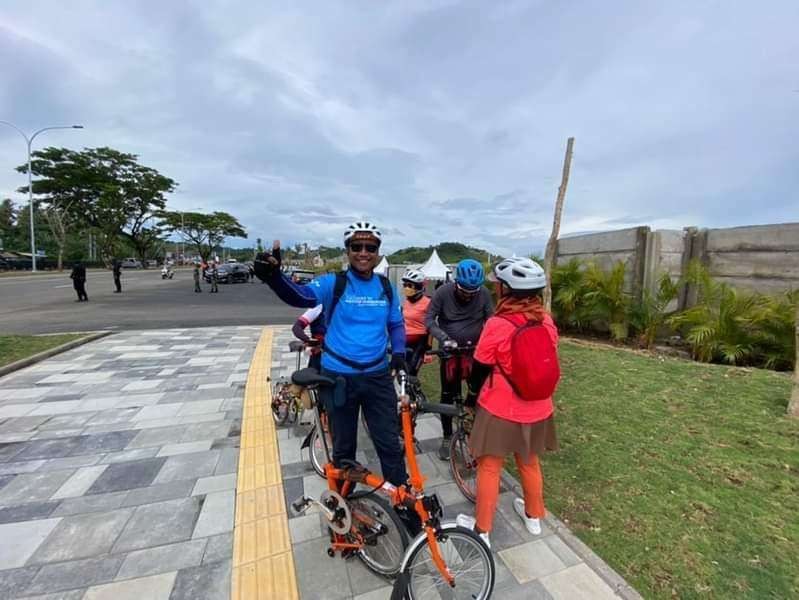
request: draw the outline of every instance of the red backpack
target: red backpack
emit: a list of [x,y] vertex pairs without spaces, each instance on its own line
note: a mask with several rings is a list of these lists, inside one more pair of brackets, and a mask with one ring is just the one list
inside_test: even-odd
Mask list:
[[497,362],[500,371],[511,386],[518,397],[526,401],[544,400],[552,396],[557,386],[560,376],[560,367],[556,349],[548,332],[542,322],[526,320],[523,315],[500,316],[517,327],[511,339],[511,371],[506,371]]

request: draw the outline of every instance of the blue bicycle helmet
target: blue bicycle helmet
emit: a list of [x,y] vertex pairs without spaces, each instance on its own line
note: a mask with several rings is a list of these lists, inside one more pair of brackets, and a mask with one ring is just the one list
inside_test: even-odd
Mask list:
[[456,271],[455,280],[462,288],[470,290],[476,290],[484,283],[484,271],[482,265],[477,261],[473,259],[464,259],[457,264]]

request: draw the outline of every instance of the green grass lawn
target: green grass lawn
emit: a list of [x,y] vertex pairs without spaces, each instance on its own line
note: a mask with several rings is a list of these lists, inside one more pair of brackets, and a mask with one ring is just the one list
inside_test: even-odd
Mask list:
[[[556,398],[556,415],[561,451],[543,457],[547,509],[566,522],[575,533],[647,598],[799,598],[799,423],[784,416],[792,382],[787,375],[763,370],[734,368],[645,355],[622,350],[564,342],[560,345],[563,376]],[[423,379],[431,398],[437,398],[437,369],[426,367]]]
[[0,367],[13,362],[60,345],[79,338],[84,337],[84,334],[61,334],[57,335],[35,336],[0,335]]

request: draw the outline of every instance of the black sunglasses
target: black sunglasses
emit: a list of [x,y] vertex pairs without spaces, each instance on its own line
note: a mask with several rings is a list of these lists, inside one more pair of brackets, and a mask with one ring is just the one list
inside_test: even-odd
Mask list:
[[418,286],[412,282],[407,282],[407,281],[402,283],[403,287],[410,288],[415,288]]
[[377,253],[379,249],[379,246],[374,244],[354,243],[349,244],[349,249],[353,252],[360,252],[365,251],[371,254]]

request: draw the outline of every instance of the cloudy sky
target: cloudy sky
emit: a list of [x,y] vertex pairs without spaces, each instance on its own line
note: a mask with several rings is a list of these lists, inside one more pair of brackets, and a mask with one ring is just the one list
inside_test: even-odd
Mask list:
[[[726,226],[799,220],[799,1],[736,2],[708,1],[667,2],[531,1],[486,2],[422,1],[301,2],[5,0],[0,5],[0,117],[28,131],[51,125],[81,123],[84,131],[46,132],[34,145],[109,146],[131,153],[181,183],[169,203],[176,209],[226,210],[237,216],[254,237],[337,244],[345,224],[363,216],[383,226],[388,249],[460,240],[502,253],[537,250],[548,236],[567,136],[577,137],[562,232],[569,233],[646,224],[655,227]],[[0,126],[0,196],[23,200],[14,190],[26,181],[11,168],[25,161],[24,141],[13,130]]]

